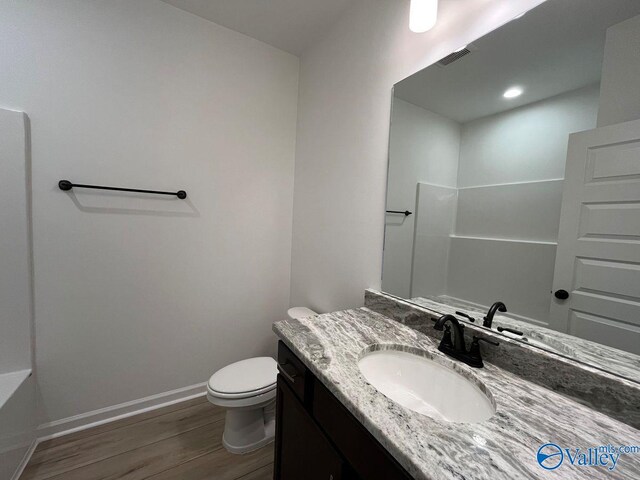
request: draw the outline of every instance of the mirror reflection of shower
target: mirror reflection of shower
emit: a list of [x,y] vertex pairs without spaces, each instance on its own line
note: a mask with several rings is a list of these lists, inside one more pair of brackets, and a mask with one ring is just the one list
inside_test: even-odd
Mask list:
[[[639,303],[640,293],[625,289],[622,279],[630,270],[623,261],[614,270],[605,263],[583,262],[571,239],[587,234],[604,238],[630,229],[619,227],[623,217],[629,221],[630,210],[615,207],[617,199],[610,197],[612,211],[604,217],[600,208],[585,208],[577,187],[568,190],[566,169],[571,135],[634,119],[619,106],[625,76],[616,72],[629,68],[628,61],[638,55],[628,51],[635,38],[640,38],[640,3],[629,0],[612,0],[604,10],[599,0],[557,0],[546,2],[510,23],[456,51],[395,85],[390,133],[387,210],[412,211],[411,217],[386,213],[382,290],[444,314],[459,311],[483,319],[491,305],[500,300],[508,306],[508,312],[497,312],[499,326],[524,333],[523,340],[554,350],[549,329],[640,355],[640,315],[619,306],[622,297]],[[582,293],[579,284],[603,301],[574,306]],[[563,205],[582,205],[583,214],[562,215]],[[612,166],[622,154],[612,151],[600,161]],[[570,179],[573,185],[584,185],[587,180],[575,176]],[[579,215],[580,225],[574,234],[569,226]],[[625,173],[624,163],[615,167],[617,172]],[[604,291],[619,284],[619,292]],[[629,97],[638,86],[629,85]]]

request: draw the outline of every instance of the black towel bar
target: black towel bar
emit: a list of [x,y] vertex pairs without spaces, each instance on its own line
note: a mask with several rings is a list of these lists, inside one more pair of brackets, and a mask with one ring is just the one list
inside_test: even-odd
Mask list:
[[387,210],[386,213],[397,214],[402,214],[406,217],[413,214],[411,213],[413,212],[407,211],[409,210],[403,211]]
[[156,194],[163,195],[172,195],[176,196],[180,199],[185,199],[187,195],[186,191],[180,190],[176,192],[158,191],[153,190],[137,189],[115,187],[80,184],[76,184],[66,180],[60,180],[58,185],[61,190],[68,191],[75,187],[82,188],[116,191]]

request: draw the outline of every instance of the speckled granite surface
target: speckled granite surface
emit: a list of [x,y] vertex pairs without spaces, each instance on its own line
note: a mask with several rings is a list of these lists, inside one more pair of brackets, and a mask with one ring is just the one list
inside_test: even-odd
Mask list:
[[[586,448],[601,445],[640,445],[640,431],[490,364],[483,369],[474,369],[454,361],[437,351],[435,341],[430,337],[366,308],[361,308],[296,320],[288,320],[275,323],[273,330],[319,379],[400,463],[415,479],[448,480],[474,479],[502,480],[554,478],[572,480],[592,478],[640,479],[640,455],[629,455],[621,457],[615,470],[611,472],[602,467],[576,467],[566,462],[554,472],[544,471],[536,462],[536,452],[543,443],[554,442],[564,448]],[[364,350],[374,345],[398,346],[451,366],[464,375],[472,377],[491,393],[497,408],[496,414],[484,423],[464,424],[443,422],[411,411],[393,402],[367,383],[357,367],[357,361]]]
[[[630,425],[635,428],[640,428],[640,384],[546,350],[533,347],[526,343],[508,338],[497,332],[474,324],[467,324],[466,335],[483,335],[501,343],[498,348],[483,348],[483,358],[495,365],[520,377],[558,393],[568,396],[598,411]],[[441,333],[433,329],[434,322],[442,314],[407,301],[373,290],[366,290],[365,295],[365,306],[392,319],[427,335],[437,341],[441,339]]]
[[[498,312],[494,317],[493,330],[499,326],[513,328],[524,333],[523,337],[511,336],[517,339],[526,341],[536,347],[550,350],[554,352],[615,374],[624,378],[640,383],[640,356],[627,352],[546,328],[537,326],[502,315]],[[480,322],[486,312],[464,303],[456,302],[449,299],[417,297],[408,300],[408,301],[443,314],[455,314],[456,309],[475,317]]]

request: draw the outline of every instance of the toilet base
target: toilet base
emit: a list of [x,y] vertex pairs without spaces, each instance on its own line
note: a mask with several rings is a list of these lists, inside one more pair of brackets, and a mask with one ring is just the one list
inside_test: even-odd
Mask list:
[[265,436],[263,439],[253,443],[240,446],[233,445],[228,443],[224,434],[223,433],[222,443],[225,448],[229,453],[236,454],[245,454],[250,453],[259,449],[265,446],[274,441],[275,435]]
[[243,454],[252,452],[272,442],[275,436],[275,400],[268,403],[266,406],[257,408],[231,408],[226,411],[225,425],[222,442],[226,450],[233,454]]

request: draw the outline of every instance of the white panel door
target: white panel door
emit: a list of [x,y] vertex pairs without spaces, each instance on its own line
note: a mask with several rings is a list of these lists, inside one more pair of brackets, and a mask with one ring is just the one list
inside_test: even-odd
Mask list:
[[[553,288],[550,321],[551,328],[614,347],[640,354],[640,121],[633,121],[570,135]],[[562,289],[570,295],[566,300],[556,298]]]

